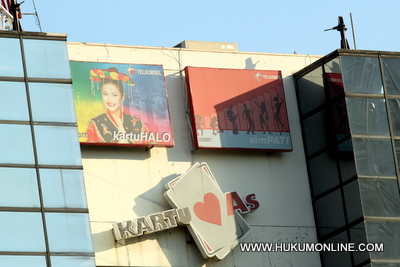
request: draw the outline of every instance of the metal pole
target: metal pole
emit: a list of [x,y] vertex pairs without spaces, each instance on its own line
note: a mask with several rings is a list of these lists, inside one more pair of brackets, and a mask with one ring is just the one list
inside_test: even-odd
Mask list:
[[11,8],[10,12],[14,18],[13,23],[13,30],[19,31],[21,30],[19,20],[19,5],[21,4],[17,4],[17,0],[13,0],[11,4]]
[[351,24],[352,30],[353,39],[354,45],[354,49],[357,49],[356,44],[356,39],[354,29],[353,21],[352,17],[352,13],[350,13]]

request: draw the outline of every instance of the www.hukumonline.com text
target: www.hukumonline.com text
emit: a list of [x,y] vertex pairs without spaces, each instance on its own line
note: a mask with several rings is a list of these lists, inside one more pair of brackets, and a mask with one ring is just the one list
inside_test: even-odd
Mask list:
[[384,251],[384,243],[362,243],[358,244],[354,243],[289,243],[282,243],[260,242],[254,242],[252,243],[239,243],[241,252],[322,252],[329,252],[352,251],[382,252]]

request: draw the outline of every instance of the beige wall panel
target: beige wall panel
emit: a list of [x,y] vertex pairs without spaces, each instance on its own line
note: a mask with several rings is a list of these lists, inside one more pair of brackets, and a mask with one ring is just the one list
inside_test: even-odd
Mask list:
[[[260,264],[256,266],[268,267],[281,266],[300,266],[315,267],[320,266],[319,256],[318,252],[288,252],[284,251],[266,252],[242,252],[237,246],[232,253],[235,260],[236,266],[253,266],[251,265],[246,265],[246,259],[251,258],[253,263]],[[315,229],[306,227],[288,227],[288,228],[276,226],[261,227],[253,226],[252,229],[252,234],[243,240],[243,242],[266,242],[282,244],[294,243],[313,242],[316,240]]]

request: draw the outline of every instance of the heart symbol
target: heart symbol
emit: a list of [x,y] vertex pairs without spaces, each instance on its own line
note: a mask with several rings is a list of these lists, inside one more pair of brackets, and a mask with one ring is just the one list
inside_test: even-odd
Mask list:
[[212,193],[206,193],[203,198],[204,202],[197,202],[193,207],[194,212],[199,219],[203,221],[221,226],[222,226],[221,217],[220,204],[218,198]]

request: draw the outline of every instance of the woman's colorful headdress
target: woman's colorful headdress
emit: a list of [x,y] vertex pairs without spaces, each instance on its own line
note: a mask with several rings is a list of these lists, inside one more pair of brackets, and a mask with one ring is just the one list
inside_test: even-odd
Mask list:
[[100,89],[99,84],[101,81],[108,80],[120,81],[125,84],[130,88],[130,87],[135,85],[135,84],[129,76],[120,72],[109,69],[106,70],[96,69],[95,68],[90,70],[90,74],[89,78],[91,81],[91,91],[94,96],[95,94],[95,84],[97,85],[96,88],[98,90]]
[[99,82],[103,79],[109,79],[122,81],[124,83],[130,86],[134,86],[134,83],[129,76],[119,72],[115,71],[107,70],[103,70],[94,68],[90,70],[90,76],[89,78],[94,82]]

